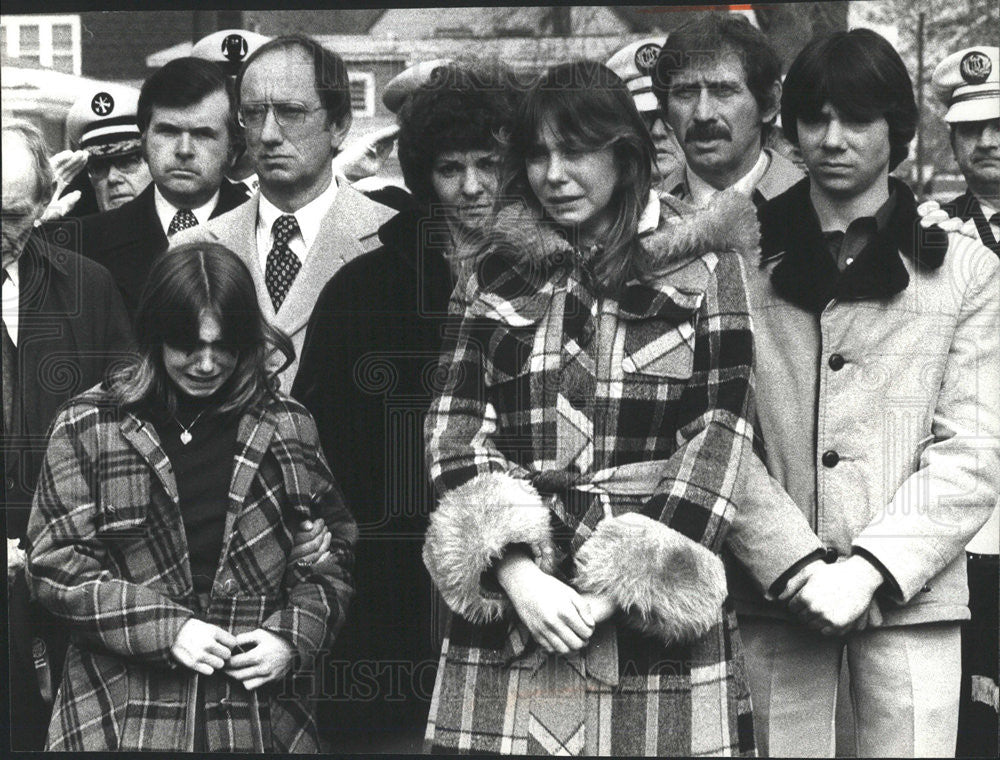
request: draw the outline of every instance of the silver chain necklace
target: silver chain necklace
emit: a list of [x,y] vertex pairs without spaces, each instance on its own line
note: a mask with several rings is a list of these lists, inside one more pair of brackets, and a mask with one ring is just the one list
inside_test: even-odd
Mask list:
[[179,437],[182,444],[186,446],[190,443],[193,437],[190,431],[201,417],[208,409],[207,408],[198,413],[188,426],[184,426],[176,416],[172,412],[171,415],[182,431]]

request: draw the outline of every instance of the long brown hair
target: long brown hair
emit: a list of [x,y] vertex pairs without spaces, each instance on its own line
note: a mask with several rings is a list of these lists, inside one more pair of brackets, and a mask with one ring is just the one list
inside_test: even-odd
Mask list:
[[[655,147],[647,127],[637,110],[625,83],[605,65],[591,61],[580,61],[551,66],[528,91],[521,103],[509,143],[502,186],[501,198],[520,197],[544,219],[546,215],[528,182],[526,165],[544,124],[549,123],[560,138],[585,150],[598,150],[611,147],[619,173],[611,203],[615,206],[612,224],[603,243],[603,253],[593,264],[596,284],[603,289],[615,292],[631,277],[642,275],[636,269],[644,259],[638,239],[638,224],[649,195]],[[570,237],[573,230],[563,230]]]
[[[155,260],[141,295],[135,320],[135,328],[138,350],[132,362],[112,378],[112,390],[122,407],[133,409],[159,403],[172,412],[176,412],[178,392],[168,377],[163,361],[163,345],[181,348],[194,347],[198,342],[202,313],[216,316],[221,329],[223,345],[237,353],[237,363],[232,375],[218,391],[221,401],[215,411],[222,414],[238,414],[276,395],[279,383],[277,374],[291,363],[295,351],[287,335],[270,326],[260,310],[252,277],[245,264],[228,248],[213,242],[195,242],[172,249]],[[269,361],[276,349],[286,359],[279,368]]]

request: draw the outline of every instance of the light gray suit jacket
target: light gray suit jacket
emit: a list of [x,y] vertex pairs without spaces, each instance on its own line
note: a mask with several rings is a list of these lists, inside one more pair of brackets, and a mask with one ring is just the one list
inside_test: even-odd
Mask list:
[[186,243],[207,240],[220,243],[233,251],[246,263],[253,277],[261,310],[270,323],[291,337],[296,355],[292,364],[281,373],[281,390],[287,393],[291,389],[298,367],[308,321],[321,290],[342,265],[354,258],[379,246],[378,228],[396,214],[395,210],[371,200],[355,189],[344,178],[336,178],[338,189],[333,203],[324,217],[318,234],[279,311],[275,313],[265,282],[256,243],[256,231],[260,192],[235,209],[194,228],[178,233],[171,239],[171,248]]

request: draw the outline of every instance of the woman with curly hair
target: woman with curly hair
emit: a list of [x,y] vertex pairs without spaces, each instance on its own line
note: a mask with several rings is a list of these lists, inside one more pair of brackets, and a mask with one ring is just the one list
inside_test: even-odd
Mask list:
[[450,262],[457,242],[475,234],[488,215],[498,187],[499,138],[509,130],[518,93],[502,66],[454,64],[417,68],[401,77],[425,74],[423,83],[414,82],[399,111],[399,159],[417,208],[401,212],[380,229],[381,248],[346,264],[325,287],[313,312],[293,393],[315,416],[326,455],[360,526],[356,571],[359,602],[330,656],[326,681],[335,691],[321,708],[335,752],[419,752],[430,699],[439,644],[438,606],[421,561],[421,544],[433,500],[423,467],[422,422],[437,386],[435,373],[449,301],[456,277]]
[[[109,750],[318,752],[320,745],[309,699],[284,678],[294,669],[307,672],[341,626],[353,588],[349,571],[356,528],[320,451],[314,422],[303,407],[278,391],[277,370],[268,360],[274,350],[291,357],[290,339],[270,327],[260,311],[250,272],[234,253],[217,244],[195,242],[155,260],[135,317],[139,355],[113,379],[69,401],[53,424],[28,527],[27,580],[34,596],[70,629],[71,641],[45,748],[75,752]],[[331,536],[330,557],[303,566],[289,561],[299,521],[322,517]]]
[[424,564],[453,613],[438,670],[426,736],[429,751],[496,754],[691,755],[754,754],[754,741],[746,673],[719,553],[737,506],[752,442],[752,339],[739,252],[755,251],[757,238],[753,206],[729,193],[696,214],[650,194],[653,142],[622,81],[600,63],[582,62],[551,67],[524,96],[509,142],[503,197],[524,199],[502,207],[470,262],[470,278],[456,290],[439,374],[442,388],[426,420],[427,457],[439,501],[425,540]]

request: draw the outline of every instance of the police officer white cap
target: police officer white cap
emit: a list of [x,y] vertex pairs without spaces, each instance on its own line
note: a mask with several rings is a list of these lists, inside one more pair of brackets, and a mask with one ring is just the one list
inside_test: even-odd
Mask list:
[[605,64],[624,81],[632,96],[637,108],[641,113],[658,110],[659,106],[652,89],[652,73],[663,42],[663,37],[649,37],[631,43],[613,54]]
[[453,63],[452,59],[436,59],[414,64],[398,74],[386,84],[382,94],[382,101],[386,108],[392,112],[397,113],[408,95],[415,91],[426,82],[430,80],[431,75],[435,69]]
[[945,118],[946,123],[980,121],[1000,118],[1000,46],[976,46],[957,51],[943,59],[933,71],[932,84],[935,94],[948,108]]
[[254,52],[272,38],[254,32],[238,29],[227,29],[216,32],[201,39],[192,48],[190,56],[215,62],[221,65],[228,76],[236,76],[243,62]]
[[66,129],[71,144],[76,148],[87,150],[92,156],[113,156],[126,155],[140,150],[140,134],[136,119],[139,90],[125,85],[114,83],[100,83],[84,92],[74,103],[67,114]]

